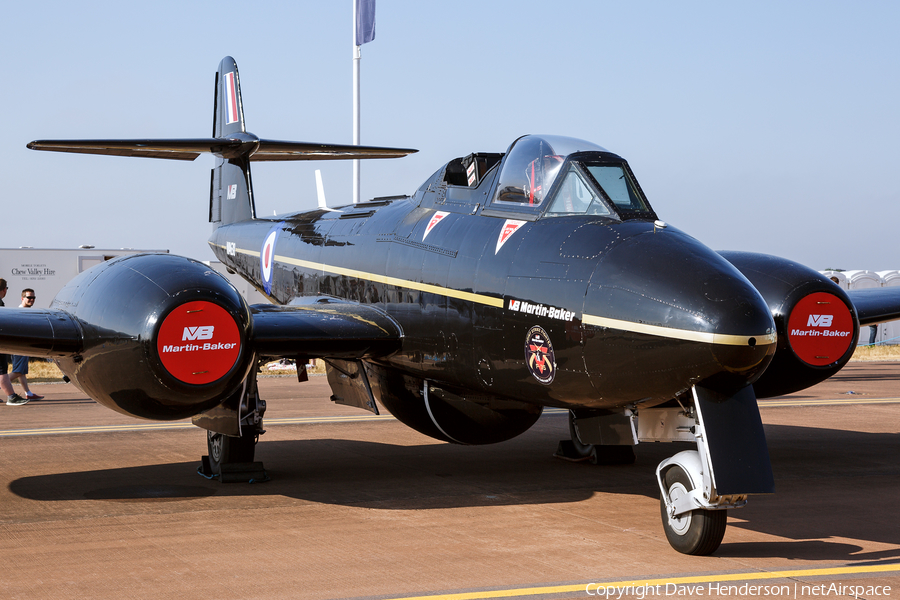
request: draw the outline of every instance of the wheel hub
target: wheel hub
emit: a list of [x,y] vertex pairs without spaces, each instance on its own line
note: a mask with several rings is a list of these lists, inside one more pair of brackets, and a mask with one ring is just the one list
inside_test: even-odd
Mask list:
[[223,448],[223,434],[215,433],[210,431],[208,434],[208,448],[210,456],[213,462],[217,463],[221,461]]
[[670,526],[675,533],[679,535],[683,535],[690,529],[692,512],[687,512],[677,516],[672,515],[676,501],[688,495],[688,490],[679,482],[675,482],[669,489],[668,493],[670,502],[668,510],[669,516],[668,520]]

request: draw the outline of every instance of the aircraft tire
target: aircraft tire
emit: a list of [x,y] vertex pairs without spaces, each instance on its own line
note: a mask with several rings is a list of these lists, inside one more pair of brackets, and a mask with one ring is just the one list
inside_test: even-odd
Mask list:
[[[696,509],[673,520],[668,517],[665,500],[660,498],[660,508],[663,527],[670,545],[676,550],[684,554],[700,556],[712,554],[719,547],[725,535],[727,517],[726,510],[712,510]],[[670,498],[686,494],[694,488],[682,467],[675,465],[665,473],[665,485]]]
[[626,465],[635,463],[636,457],[632,446],[602,445],[585,444],[580,441],[576,432],[573,413],[570,411],[568,416],[569,420],[569,431],[572,444],[579,456],[584,457],[588,457],[590,463],[596,465]]
[[208,452],[210,467],[213,473],[220,473],[222,464],[253,462],[255,452],[256,436],[255,432],[246,433],[241,437],[234,437],[214,432],[208,430],[207,434]]

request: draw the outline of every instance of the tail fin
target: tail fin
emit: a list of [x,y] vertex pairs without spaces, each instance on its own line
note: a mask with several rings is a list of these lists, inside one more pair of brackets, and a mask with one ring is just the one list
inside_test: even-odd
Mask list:
[[240,84],[238,71],[236,63],[232,57],[228,56],[221,61],[216,74],[216,82],[214,107],[213,138],[226,138],[235,133],[246,133],[240,90]]
[[[210,195],[210,208],[209,219],[214,228],[222,225],[255,218],[255,210],[249,161],[250,157],[248,152],[227,158],[219,155],[212,171]],[[234,138],[246,133],[240,89],[240,81],[237,65],[232,57],[228,56],[221,61],[216,74],[212,138],[221,139]]]

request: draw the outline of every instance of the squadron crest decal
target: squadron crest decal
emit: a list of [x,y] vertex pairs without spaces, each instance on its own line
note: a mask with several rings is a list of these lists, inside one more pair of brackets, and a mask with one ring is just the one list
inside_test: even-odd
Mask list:
[[526,338],[525,349],[526,362],[529,370],[536,379],[543,384],[550,384],[554,380],[556,371],[555,354],[549,337],[545,330],[539,326],[535,326],[530,329]]

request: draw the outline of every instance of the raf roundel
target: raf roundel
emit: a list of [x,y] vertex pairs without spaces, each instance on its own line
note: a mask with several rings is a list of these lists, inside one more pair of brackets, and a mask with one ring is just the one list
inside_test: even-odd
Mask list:
[[167,315],[160,326],[157,338],[157,351],[164,368],[175,378],[185,383],[199,385],[212,383],[227,375],[237,362],[241,349],[241,335],[237,324],[232,316],[222,307],[207,301],[192,301],[179,306]]
[[539,326],[534,326],[529,330],[525,344],[525,353],[527,366],[532,375],[541,383],[546,385],[552,383],[555,377],[556,369],[555,354],[549,337],[545,330]]
[[269,233],[263,244],[260,255],[260,266],[263,284],[266,294],[271,293],[275,256],[275,248],[278,235],[278,229],[276,228]]

